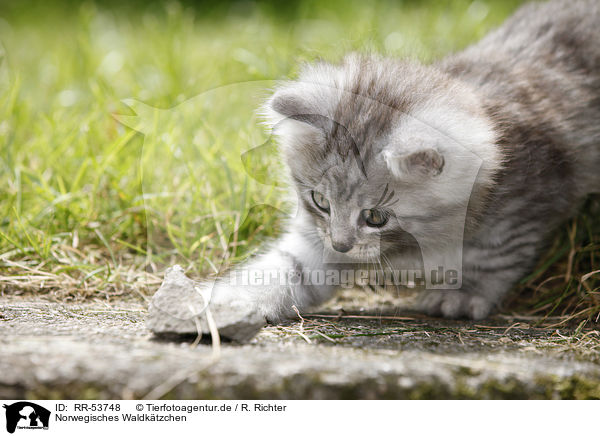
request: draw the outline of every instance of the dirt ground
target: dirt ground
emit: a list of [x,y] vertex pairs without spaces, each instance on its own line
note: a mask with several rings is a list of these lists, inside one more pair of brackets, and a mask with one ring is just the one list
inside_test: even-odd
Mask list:
[[339,301],[316,314],[283,326],[267,326],[247,344],[212,343],[209,336],[196,345],[193,338],[155,338],[145,327],[146,305],[138,302],[73,304],[49,302],[18,297],[0,297],[0,399],[128,399],[149,398],[194,399],[370,399],[523,398],[600,398],[600,335],[596,329],[569,327],[536,327],[531,320],[499,316],[477,322],[429,319],[418,315],[390,313],[384,304],[378,309],[366,309],[353,299]]

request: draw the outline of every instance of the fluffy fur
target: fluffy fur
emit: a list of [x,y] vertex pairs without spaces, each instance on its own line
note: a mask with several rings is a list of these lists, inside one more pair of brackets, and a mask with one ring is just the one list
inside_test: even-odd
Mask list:
[[[587,194],[600,191],[600,31],[600,4],[594,0],[533,3],[521,8],[497,30],[462,52],[427,66],[407,61],[351,54],[338,64],[321,62],[305,66],[297,79],[279,87],[263,110],[280,142],[283,156],[300,200],[299,214],[281,238],[262,255],[234,271],[229,280],[218,281],[214,298],[242,298],[255,305],[273,322],[294,315],[293,305],[302,311],[331,297],[339,283],[264,283],[241,286],[232,282],[246,270],[277,269],[282,275],[299,274],[304,270],[340,270],[366,267],[424,270],[426,281],[418,307],[427,314],[480,319],[488,315],[517,281],[534,266],[551,230],[575,211]],[[440,267],[461,272],[457,282],[438,285],[426,273]],[[366,224],[363,211],[380,210],[388,220],[381,228]],[[315,204],[314,191],[327,200],[328,210]]]

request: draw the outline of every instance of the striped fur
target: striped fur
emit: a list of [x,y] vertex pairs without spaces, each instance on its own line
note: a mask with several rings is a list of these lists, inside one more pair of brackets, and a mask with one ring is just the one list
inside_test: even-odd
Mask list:
[[[451,317],[484,318],[498,305],[512,286],[534,266],[550,234],[556,226],[574,213],[587,194],[600,191],[600,31],[600,3],[594,0],[558,1],[526,5],[479,43],[429,66],[375,56],[348,55],[340,64],[318,63],[305,66],[297,80],[283,84],[264,107],[266,118],[280,139],[282,152],[300,201],[300,212],[280,241],[245,267],[310,268],[359,268],[364,262],[401,268],[425,268],[429,262],[462,266],[462,285],[459,290],[441,289],[424,291],[418,307],[426,313]],[[334,286],[299,285],[295,286],[255,286],[245,290],[242,297],[259,306],[268,318],[274,321],[293,315],[292,304],[302,310],[333,296]],[[361,221],[361,210],[382,207],[391,218],[383,228],[371,228]],[[330,201],[330,210],[326,212],[316,206],[310,192],[317,191]],[[217,287],[217,298],[232,298],[231,287],[223,280]],[[349,248],[347,252],[337,253],[333,246]]]

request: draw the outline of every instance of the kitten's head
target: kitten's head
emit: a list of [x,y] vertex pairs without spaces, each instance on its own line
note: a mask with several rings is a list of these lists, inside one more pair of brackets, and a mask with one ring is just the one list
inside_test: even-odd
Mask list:
[[462,237],[465,213],[473,192],[476,198],[490,187],[500,163],[492,128],[474,94],[465,86],[432,68],[411,63],[352,55],[338,65],[319,63],[304,67],[297,81],[287,83],[279,88],[265,106],[265,113],[274,133],[280,137],[283,155],[301,199],[301,207],[312,219],[325,247],[354,259],[369,260],[378,256],[380,252],[401,251],[417,242],[440,243]]

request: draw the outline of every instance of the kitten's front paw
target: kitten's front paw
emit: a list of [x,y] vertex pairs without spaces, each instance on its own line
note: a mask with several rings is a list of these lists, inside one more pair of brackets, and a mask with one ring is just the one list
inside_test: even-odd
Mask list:
[[441,316],[447,318],[467,318],[477,320],[482,319],[488,316],[494,307],[494,303],[482,296],[471,292],[459,290],[432,290],[423,292],[416,305],[417,310],[432,316]]
[[254,307],[256,302],[252,299],[252,295],[243,287],[232,286],[226,283],[219,282],[215,283],[204,283],[196,289],[206,294],[212,306],[213,305],[230,306],[230,305],[250,307]]
[[[263,288],[259,286],[234,286],[221,282],[217,282],[212,288],[210,299],[211,306],[233,306],[246,308],[254,313],[258,313],[270,324],[279,324],[288,319],[295,317],[295,312],[290,305],[283,306],[280,299],[272,298],[267,288]],[[287,310],[283,308],[287,306]]]

